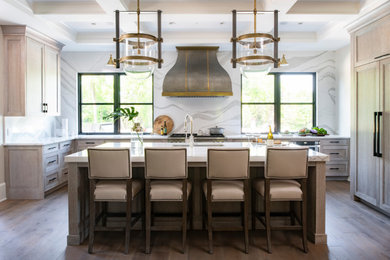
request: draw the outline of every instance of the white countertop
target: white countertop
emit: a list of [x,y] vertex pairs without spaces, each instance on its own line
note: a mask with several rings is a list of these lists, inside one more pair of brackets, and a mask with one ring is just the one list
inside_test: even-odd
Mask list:
[[[229,148],[250,147],[250,162],[265,162],[266,146],[261,144],[253,144],[245,142],[226,142],[224,143],[202,143],[201,146],[187,147],[187,158],[188,162],[207,162],[207,148]],[[143,146],[139,143],[112,142],[110,143],[105,143],[96,147],[115,148],[129,148],[131,152],[131,162],[144,162],[144,148],[149,147],[163,148],[180,147],[184,147],[179,144],[169,143],[144,143]],[[87,150],[83,150],[69,155],[65,157],[65,162],[72,163],[76,162],[81,163],[88,162]],[[309,161],[329,161],[329,156],[309,149]]]
[[[35,139],[20,138],[5,142],[3,146],[37,146],[44,145],[78,139],[88,139],[121,140],[130,140],[131,138],[135,139],[138,138],[134,135],[74,135],[76,136],[62,137],[49,137],[45,138]],[[350,139],[346,136],[335,135],[320,136],[309,136],[289,135],[285,135],[275,134],[273,139],[279,139],[283,140],[285,139],[297,141],[319,141],[323,139]],[[244,134],[237,135],[225,135],[226,140],[247,140],[251,137],[266,139],[268,135]],[[143,140],[165,140],[170,136],[164,136],[154,134],[150,135],[143,135]]]

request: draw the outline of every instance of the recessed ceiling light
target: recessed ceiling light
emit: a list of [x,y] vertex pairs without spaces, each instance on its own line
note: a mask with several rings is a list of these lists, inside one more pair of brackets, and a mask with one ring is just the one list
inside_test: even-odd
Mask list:
[[92,22],[91,25],[95,26],[97,24],[94,22]]
[[220,25],[223,25],[224,23],[225,22],[220,22]]
[[177,24],[173,21],[169,22],[169,25],[172,25]]
[[304,23],[302,22],[298,22],[298,25],[302,25]]

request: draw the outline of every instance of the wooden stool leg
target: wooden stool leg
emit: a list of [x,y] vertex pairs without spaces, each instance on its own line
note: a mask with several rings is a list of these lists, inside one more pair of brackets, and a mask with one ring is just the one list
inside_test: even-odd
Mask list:
[[213,243],[212,224],[212,210],[211,191],[211,180],[207,180],[207,205],[208,223],[208,230],[209,248],[209,253],[212,254],[213,254]]
[[182,252],[184,255],[185,251],[186,240],[187,230],[187,209],[188,205],[187,194],[187,180],[183,181],[183,199],[182,218]]
[[291,225],[295,225],[295,217],[294,210],[295,212],[294,205],[294,201],[290,201],[290,223]]
[[151,223],[151,210],[150,191],[150,180],[146,180],[145,199],[145,214],[146,218],[145,228],[145,241],[146,239],[145,248],[145,253],[148,254],[150,253],[150,249]]
[[257,212],[256,205],[256,192],[253,188],[251,193],[252,195],[251,201],[252,203],[251,213],[252,217],[252,230],[255,231],[256,229],[256,210]]
[[302,187],[303,193],[301,205],[301,214],[302,234],[303,248],[305,253],[309,252],[308,251],[307,240],[307,207],[306,192],[307,188],[306,184],[306,180],[305,178],[302,182]]
[[89,238],[88,253],[91,254],[93,253],[94,234],[95,222],[95,203],[94,198],[95,182],[94,180],[90,180],[90,194],[89,207],[90,205],[89,213],[90,217],[89,224]]
[[132,185],[131,180],[128,180],[127,187],[127,192],[126,211],[126,218],[125,237],[125,254],[129,254],[130,236],[131,227],[132,209]]
[[249,189],[247,180],[245,180],[245,184],[244,207],[244,226],[245,244],[245,253],[248,254],[249,250],[249,236],[248,232],[249,226],[248,219],[249,203],[248,199],[249,199],[248,191]]
[[271,233],[270,214],[270,192],[269,194],[270,186],[270,181],[271,180],[267,179],[265,181],[265,208],[265,215],[266,227],[267,243],[268,253],[272,253],[271,238]]

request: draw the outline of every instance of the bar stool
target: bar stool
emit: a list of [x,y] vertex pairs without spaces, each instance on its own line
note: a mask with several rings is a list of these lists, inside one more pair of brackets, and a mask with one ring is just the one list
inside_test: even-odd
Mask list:
[[191,192],[191,184],[187,180],[188,173],[187,160],[187,152],[186,148],[173,148],[169,149],[155,148],[145,148],[145,200],[146,222],[146,240],[145,253],[150,253],[151,218],[151,212],[152,202],[163,201],[182,202],[182,251],[184,254],[186,242],[188,198]]
[[244,212],[243,215],[243,227],[241,226],[238,230],[244,230],[245,253],[248,253],[249,248],[248,225],[249,195],[249,148],[241,148],[239,149],[208,149],[207,180],[203,185],[203,190],[207,203],[207,209],[209,249],[209,253],[213,254],[213,230],[218,230],[213,225],[213,213],[212,207],[213,203],[228,202],[240,202]]
[[[257,179],[253,181],[253,196],[252,200],[253,204],[252,211],[252,227],[254,231],[256,218],[260,220],[266,229],[267,239],[267,249],[270,254],[272,252],[271,245],[271,230],[298,230],[302,231],[303,250],[307,254],[307,225],[306,221],[307,199],[308,150],[307,148],[267,148],[267,154],[264,175],[265,179]],[[270,214],[271,202],[275,201],[290,201],[290,211],[287,216],[290,216],[290,226],[271,226],[270,219]],[[256,212],[256,198],[258,193],[263,198],[265,213]],[[294,212],[294,204],[295,200],[301,202],[301,217],[299,220]],[[287,215],[282,213],[275,213],[276,216],[285,216]],[[299,225],[295,225],[295,218],[299,221]]]
[[[132,171],[130,161],[130,153],[129,149],[112,149],[95,148],[91,149],[88,149],[88,153],[90,193],[90,201],[89,240],[88,253],[93,253],[93,249],[95,225],[98,223],[101,217],[106,218],[106,212],[103,211],[96,219],[95,202],[102,202],[105,204],[108,202],[126,202],[126,217],[125,238],[125,254],[128,254],[129,250],[130,234],[131,225],[135,223],[140,217],[135,218],[134,223],[131,222],[132,214],[132,200],[139,194],[140,194],[143,187],[141,180],[132,180]],[[99,230],[104,231],[110,230],[108,227],[99,227]],[[105,220],[103,220],[103,225],[105,226]]]

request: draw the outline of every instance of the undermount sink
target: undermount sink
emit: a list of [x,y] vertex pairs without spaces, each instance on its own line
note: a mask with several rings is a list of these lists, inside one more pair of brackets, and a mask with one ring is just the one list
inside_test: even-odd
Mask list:
[[[224,144],[222,143],[194,143],[193,147],[205,147],[220,146],[224,146]],[[185,147],[189,147],[191,145],[188,143],[173,143],[173,146]]]

